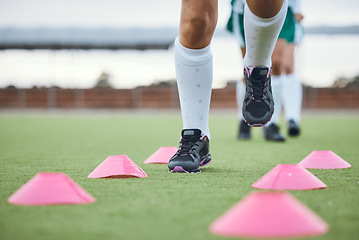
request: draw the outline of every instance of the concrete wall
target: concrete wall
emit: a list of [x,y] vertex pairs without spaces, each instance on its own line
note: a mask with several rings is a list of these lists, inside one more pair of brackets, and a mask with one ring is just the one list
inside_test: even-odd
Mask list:
[[[77,108],[92,109],[108,108],[131,109],[137,108],[141,109],[160,108],[164,109],[179,108],[179,103],[177,89],[175,85],[171,86],[149,87],[130,89],[61,89],[57,88],[39,89],[0,89],[0,108],[6,108],[19,109],[23,108],[27,109],[38,108],[42,109],[46,108],[57,109],[73,109]],[[359,109],[359,87],[347,88],[311,88],[305,87],[303,93],[303,109]],[[211,108],[217,109],[221,108],[226,109],[236,109],[235,89],[234,85],[221,89],[213,89],[212,95]]]

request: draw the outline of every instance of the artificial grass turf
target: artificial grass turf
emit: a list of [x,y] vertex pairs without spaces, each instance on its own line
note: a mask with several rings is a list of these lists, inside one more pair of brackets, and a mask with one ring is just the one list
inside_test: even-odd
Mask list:
[[[0,158],[1,162],[0,175],[0,239],[166,239],[226,239],[208,233],[208,225],[253,190],[250,185],[278,164],[296,164],[314,150],[331,150],[353,165],[348,169],[326,170],[309,170],[327,184],[328,189],[308,191],[291,191],[292,194],[323,218],[330,226],[330,230],[327,234],[315,239],[357,239],[359,235],[359,198],[358,143],[359,138],[358,115],[345,116],[333,115],[304,115],[302,123],[303,134],[299,138],[289,139],[284,143],[271,143],[264,140],[260,129],[253,129],[253,139],[249,141],[239,141],[235,139],[237,128],[235,113],[224,114],[214,113],[210,116],[212,164],[203,168],[201,174],[190,174],[168,173],[166,165],[143,164],[144,160],[161,146],[177,146],[181,127],[180,113],[162,114],[155,113],[99,114],[11,114],[1,113],[0,118]],[[7,204],[7,198],[37,173],[42,171],[57,172],[64,172],[96,198],[97,203],[86,205],[35,207],[18,206]],[[118,154],[126,154],[148,174],[148,178],[134,179],[88,179],[87,175],[108,156]]]

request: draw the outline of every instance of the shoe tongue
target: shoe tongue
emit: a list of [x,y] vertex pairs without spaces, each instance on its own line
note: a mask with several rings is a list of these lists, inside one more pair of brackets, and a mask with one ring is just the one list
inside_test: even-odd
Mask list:
[[267,76],[269,69],[270,68],[264,67],[257,67],[253,68],[251,76],[255,79],[258,80],[265,78]]
[[194,136],[196,136],[200,137],[201,135],[201,130],[197,129],[186,129],[182,130],[182,138],[190,138]]

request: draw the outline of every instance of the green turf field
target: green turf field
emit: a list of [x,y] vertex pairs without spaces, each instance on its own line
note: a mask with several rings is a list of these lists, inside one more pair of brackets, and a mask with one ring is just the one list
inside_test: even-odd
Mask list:
[[[308,191],[291,191],[292,194],[323,218],[331,226],[328,234],[314,239],[359,239],[359,115],[334,114],[304,115],[302,125],[303,134],[297,139],[288,139],[286,143],[268,143],[263,140],[261,129],[255,129],[252,141],[242,142],[236,140],[237,123],[235,113],[212,113],[210,118],[212,163],[197,174],[168,173],[166,165],[143,165],[143,161],[161,146],[177,146],[181,127],[180,113],[93,113],[39,113],[35,114],[15,113],[0,113],[0,240],[27,239],[41,240],[46,239],[87,239],[227,239],[212,235],[208,231],[208,226],[218,217],[252,191],[251,185],[278,164],[296,164],[314,150],[332,150],[351,164],[353,168],[336,170],[310,170],[327,185],[327,189]],[[7,198],[37,173],[45,171],[65,173],[95,197],[97,202],[93,204],[85,205],[38,207],[15,206],[7,203]],[[92,179],[86,178],[108,155],[126,154],[148,174],[148,178],[134,179]]]

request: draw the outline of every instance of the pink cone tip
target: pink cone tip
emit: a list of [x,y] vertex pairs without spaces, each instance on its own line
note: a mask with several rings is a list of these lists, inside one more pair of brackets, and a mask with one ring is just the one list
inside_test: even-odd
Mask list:
[[19,189],[11,196],[8,198],[8,202],[12,204],[19,205],[29,205],[27,206],[38,205],[42,206],[51,205],[57,205],[80,204],[86,204],[95,202],[94,198],[64,173],[39,173],[31,179]]
[[328,231],[329,227],[327,223],[299,201],[287,192],[252,192],[212,223],[209,228],[210,232],[217,235],[229,237],[250,238],[294,238],[316,236],[324,234]]
[[115,156],[110,156],[105,159],[100,165],[89,174],[88,178],[138,178],[147,177],[147,174],[135,163],[126,155],[113,155]]
[[299,165],[293,164],[279,164],[269,172],[253,184],[252,187],[260,189],[283,190],[310,190],[317,189],[326,188],[325,184],[305,168]]
[[157,151],[153,153],[150,157],[145,160],[144,163],[149,164],[167,164],[172,156],[177,152],[177,148],[175,147],[160,147]]
[[349,168],[352,166],[351,165],[333,152],[331,151],[314,151],[311,153],[300,162],[297,164],[303,166],[304,168],[313,169],[332,169]]

